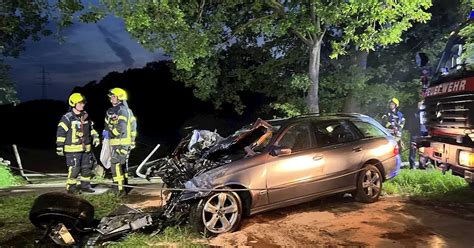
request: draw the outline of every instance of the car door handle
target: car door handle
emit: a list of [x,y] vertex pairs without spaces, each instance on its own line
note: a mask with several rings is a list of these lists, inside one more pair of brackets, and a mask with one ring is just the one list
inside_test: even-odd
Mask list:
[[313,159],[314,161],[318,161],[324,158],[322,157],[324,156],[314,156]]
[[362,147],[354,147],[352,150],[355,152],[359,152],[363,150]]

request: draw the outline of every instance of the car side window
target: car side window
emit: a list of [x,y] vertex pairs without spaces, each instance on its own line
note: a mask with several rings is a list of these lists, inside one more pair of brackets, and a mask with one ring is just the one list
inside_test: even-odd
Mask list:
[[278,142],[277,145],[283,148],[288,148],[292,149],[292,152],[296,152],[310,148],[311,148],[311,138],[310,127],[308,123],[298,123],[288,128]]
[[316,147],[322,147],[339,144],[351,142],[357,140],[358,136],[351,127],[350,124],[345,121],[323,121],[314,123],[314,129],[316,140]]
[[365,138],[380,137],[385,137],[386,135],[384,132],[375,126],[369,123],[361,121],[352,121],[353,123],[362,134]]

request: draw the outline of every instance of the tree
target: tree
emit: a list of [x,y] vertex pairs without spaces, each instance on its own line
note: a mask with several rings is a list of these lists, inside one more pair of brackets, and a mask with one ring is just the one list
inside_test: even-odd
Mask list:
[[[400,41],[401,33],[411,27],[411,21],[426,21],[430,16],[423,11],[431,5],[431,1],[387,1],[383,2],[377,1],[310,1],[303,3],[272,1],[267,1],[272,7],[272,23],[262,25],[270,26],[271,30],[277,28],[284,32],[292,32],[308,46],[309,54],[309,64],[308,73],[311,83],[307,101],[310,112],[319,112],[319,98],[318,94],[321,54],[321,47],[326,36],[332,36],[332,52],[331,57],[335,58],[339,55],[344,54],[351,43],[363,51],[374,50],[377,45],[386,46]],[[266,17],[270,15],[262,15]]]
[[48,7],[48,1],[29,1],[3,0],[0,6],[0,104],[14,103],[17,102],[16,91],[14,85],[9,76],[9,66],[4,63],[4,57],[17,57],[25,48],[25,43],[27,39],[39,40],[41,36],[52,34],[51,31],[45,28],[48,21],[47,11]]
[[412,26],[412,22],[423,22],[429,19],[430,15],[424,11],[431,6],[431,0],[381,1],[366,0],[332,1],[317,0],[303,1],[279,1],[273,0],[248,2],[235,0],[221,1],[167,1],[163,0],[130,2],[114,0],[103,0],[102,8],[95,8],[83,16],[83,20],[94,21],[110,12],[124,19],[128,32],[144,46],[152,50],[161,48],[172,57],[176,65],[178,76],[191,86],[195,87],[197,96],[203,99],[218,95],[219,90],[229,89],[225,93],[227,97],[237,100],[235,91],[220,84],[218,78],[221,72],[218,64],[219,58],[224,51],[235,43],[241,43],[253,47],[272,42],[273,60],[280,60],[288,54],[286,41],[282,37],[292,40],[298,39],[304,46],[307,62],[307,72],[311,82],[309,93],[306,98],[308,107],[311,112],[319,112],[319,98],[318,93],[322,46],[328,46],[325,42],[330,41],[332,49],[331,57],[334,58],[345,53],[348,47],[352,45],[363,51],[373,50],[378,46],[384,46],[398,42],[402,33]]
[[3,56],[7,57],[8,56],[17,57],[25,47],[25,41],[30,37],[34,40],[39,40],[42,35],[50,35],[51,31],[45,28],[45,27],[48,22],[47,8],[48,10],[48,1],[27,1],[7,0],[3,0],[0,6],[0,50]]
[[82,10],[83,6],[79,0],[65,0],[59,1],[37,0],[33,1],[23,0],[2,0],[0,6],[0,104],[17,102],[16,91],[13,83],[8,75],[10,67],[4,63],[4,58],[9,57],[17,58],[25,48],[26,41],[30,39],[34,41],[38,41],[44,36],[49,36],[53,32],[46,26],[53,22],[57,28],[57,39],[62,40],[60,33],[63,28],[72,25],[73,15]]
[[0,63],[0,105],[6,104],[15,103],[18,101],[16,96],[16,92],[14,84],[11,80],[8,74],[9,72],[9,66],[3,63]]
[[[465,52],[463,52],[462,59],[469,62],[470,69],[472,69],[474,61],[473,62],[474,54],[474,25],[470,24],[472,25],[468,25],[461,30],[460,31],[460,36],[464,38],[466,40],[466,44],[464,46]],[[474,10],[474,1],[472,0],[462,0],[462,7],[465,12]]]

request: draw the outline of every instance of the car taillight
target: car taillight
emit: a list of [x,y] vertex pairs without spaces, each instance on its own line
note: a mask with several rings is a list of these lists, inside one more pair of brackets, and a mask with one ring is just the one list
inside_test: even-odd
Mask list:
[[395,145],[393,151],[393,153],[395,156],[399,154],[399,146],[397,145]]
[[458,160],[460,165],[470,167],[474,167],[474,153],[466,151],[460,151]]

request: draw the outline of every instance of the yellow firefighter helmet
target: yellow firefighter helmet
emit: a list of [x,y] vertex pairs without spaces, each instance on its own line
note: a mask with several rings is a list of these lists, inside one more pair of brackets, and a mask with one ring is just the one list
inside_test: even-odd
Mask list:
[[388,102],[393,102],[396,106],[398,109],[399,105],[399,100],[397,98],[393,98]]
[[114,88],[109,91],[109,97],[113,95],[115,95],[118,99],[119,100],[124,101],[122,100],[126,100],[128,99],[127,92],[121,88]]
[[85,99],[83,95],[79,93],[74,93],[70,95],[69,100],[68,102],[71,107],[75,107],[77,103],[81,102],[85,102]]

